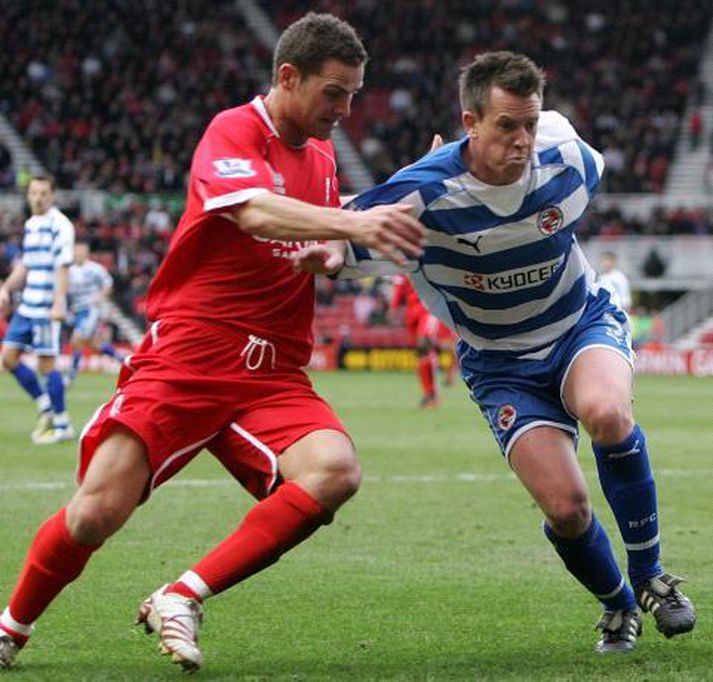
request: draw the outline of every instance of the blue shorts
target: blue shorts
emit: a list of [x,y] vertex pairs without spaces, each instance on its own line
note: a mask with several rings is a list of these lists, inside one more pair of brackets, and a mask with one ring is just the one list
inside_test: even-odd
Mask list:
[[553,426],[571,433],[576,442],[578,436],[577,421],[566,409],[562,396],[564,381],[576,357],[588,347],[607,347],[619,353],[633,366],[633,356],[628,318],[620,308],[611,303],[608,292],[601,291],[595,296],[590,294],[583,315],[574,327],[554,345],[547,358],[536,360],[494,356],[485,370],[481,369],[477,372],[468,369],[467,345],[459,344],[462,372],[472,398],[479,407],[499,445],[503,455],[507,458],[516,440],[527,431],[538,426]]
[[21,349],[27,352],[33,352],[41,356],[58,356],[60,352],[60,340],[61,322],[45,318],[37,319],[31,318],[15,313],[12,317],[4,338],[3,344],[7,346]]
[[82,339],[89,340],[93,338],[99,325],[100,317],[98,308],[87,308],[75,312],[74,317],[73,332],[79,335]]

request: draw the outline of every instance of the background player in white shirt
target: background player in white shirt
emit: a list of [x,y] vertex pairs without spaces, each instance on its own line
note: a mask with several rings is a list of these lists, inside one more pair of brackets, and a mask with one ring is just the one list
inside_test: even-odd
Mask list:
[[[60,322],[65,318],[69,268],[73,260],[74,240],[74,227],[67,217],[54,206],[55,194],[54,179],[36,175],[28,185],[27,195],[31,216],[25,223],[22,259],[17,262],[7,280],[0,289],[0,309],[8,309],[13,292],[22,290],[21,301],[9,324],[2,346],[2,363],[15,377],[20,385],[34,400],[40,412],[37,425],[32,434],[32,439],[37,445],[72,439],[73,433],[66,410],[63,378],[54,363],[60,351]],[[34,352],[37,356],[39,373],[44,377],[46,388],[42,388],[38,375],[20,359],[23,352]]]
[[608,288],[611,292],[617,296],[620,305],[626,312],[630,311],[632,304],[632,299],[630,285],[628,277],[617,267],[617,257],[615,253],[610,251],[606,251],[601,254],[600,261],[600,266],[601,270],[598,276],[598,282]]
[[74,380],[79,369],[83,349],[89,348],[107,355],[121,362],[123,357],[112,344],[99,338],[99,324],[101,320],[102,308],[112,291],[113,279],[105,267],[99,263],[90,259],[90,246],[85,240],[78,240],[75,245],[74,262],[69,271],[69,305],[73,318],[73,329],[70,341],[72,349],[72,359],[68,379],[69,383]]

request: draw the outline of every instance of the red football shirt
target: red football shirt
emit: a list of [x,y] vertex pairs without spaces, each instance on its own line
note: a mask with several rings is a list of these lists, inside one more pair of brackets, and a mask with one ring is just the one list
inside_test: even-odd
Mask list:
[[314,306],[314,275],[294,272],[288,256],[303,246],[305,242],[288,242],[248,236],[230,218],[230,209],[262,192],[280,193],[318,206],[339,206],[339,193],[332,142],[309,139],[303,147],[292,147],[281,141],[260,96],[248,104],[221,112],[210,123],[195,151],[191,169],[186,209],[172,239],[169,251],[150,287],[148,298],[149,319],[176,318],[204,319],[233,326],[278,344],[281,350],[301,364],[307,364],[311,353]]
[[398,275],[393,278],[393,283],[392,298],[390,304],[391,310],[396,310],[405,304],[406,308],[406,313],[405,318],[407,322],[415,319],[428,312],[420,300],[416,291],[408,276],[402,275]]

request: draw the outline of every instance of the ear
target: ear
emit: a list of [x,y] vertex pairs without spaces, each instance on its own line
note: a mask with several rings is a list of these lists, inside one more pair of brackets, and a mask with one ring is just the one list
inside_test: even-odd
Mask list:
[[292,90],[300,83],[300,74],[297,68],[293,65],[287,62],[285,62],[278,67],[278,77],[277,81],[280,86],[286,90]]
[[478,131],[480,119],[474,112],[465,109],[462,113],[462,125],[469,137],[476,139],[478,136]]

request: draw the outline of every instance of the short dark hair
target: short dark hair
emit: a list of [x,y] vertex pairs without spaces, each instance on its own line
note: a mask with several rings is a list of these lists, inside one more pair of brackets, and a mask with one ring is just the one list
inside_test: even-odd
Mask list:
[[49,183],[50,187],[53,192],[56,191],[57,187],[54,177],[48,174],[34,174],[30,179],[27,185],[28,189],[30,184],[34,181],[46,182]]
[[274,52],[272,76],[273,84],[277,83],[279,67],[286,62],[295,66],[303,77],[319,73],[324,63],[332,58],[352,66],[359,66],[367,61],[367,53],[361,40],[352,26],[331,14],[310,12],[291,25],[281,34]]
[[475,112],[482,116],[487,105],[492,87],[496,86],[512,94],[523,97],[536,93],[542,97],[546,80],[543,71],[527,56],[509,51],[485,52],[475,57],[472,63],[462,68],[459,80],[460,101],[462,109]]

